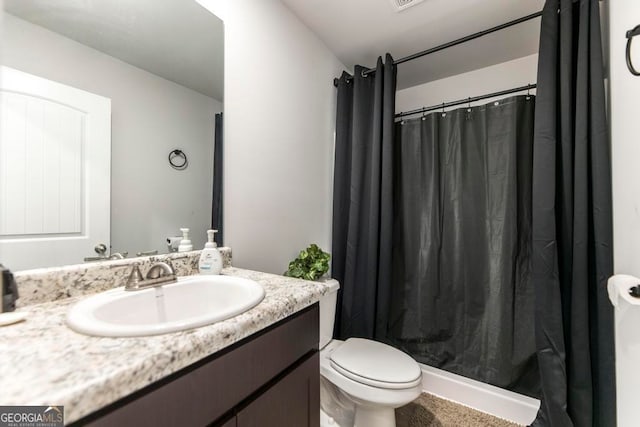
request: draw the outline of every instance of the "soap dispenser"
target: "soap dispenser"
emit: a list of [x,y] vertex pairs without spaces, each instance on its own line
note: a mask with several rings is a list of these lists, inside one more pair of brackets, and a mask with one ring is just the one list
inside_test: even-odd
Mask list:
[[180,228],[180,230],[183,234],[183,236],[182,240],[181,240],[178,248],[178,252],[186,252],[191,251],[193,250],[193,246],[190,239],[189,238],[189,228]]
[[207,230],[208,240],[204,248],[201,252],[199,263],[199,270],[200,274],[220,274],[223,265],[221,252],[217,249],[217,245],[214,241],[214,236],[217,230]]

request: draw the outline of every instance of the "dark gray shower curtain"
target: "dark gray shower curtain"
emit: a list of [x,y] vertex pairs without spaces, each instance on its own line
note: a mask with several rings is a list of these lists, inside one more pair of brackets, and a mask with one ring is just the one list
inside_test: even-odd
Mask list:
[[219,113],[215,115],[214,157],[213,161],[214,169],[212,203],[212,214],[211,227],[219,231],[214,238],[218,246],[223,246],[223,197],[222,193],[223,185],[223,113]]
[[612,271],[612,224],[610,159],[605,111],[603,65],[598,0],[547,0],[543,11],[540,42],[534,151],[533,194],[533,281],[536,292],[536,339],[542,386],[542,404],[534,425],[558,427],[571,426],[614,426],[616,422],[613,311],[607,297],[606,282]]
[[388,335],[391,342],[408,352],[420,362],[505,388],[537,396],[539,387],[534,338],[534,300],[530,280],[531,224],[531,191],[534,97],[522,95],[471,109],[464,108],[442,114],[438,113],[397,123],[394,188],[393,275]]
[[336,335],[341,338],[356,336],[382,339],[387,323],[386,316],[391,273],[392,183],[392,147],[394,127],[396,76],[396,68],[390,55],[386,55],[385,62],[378,58],[375,74],[362,76],[363,67],[355,66],[353,80],[345,72],[338,82],[334,187],[332,258],[332,276],[341,283],[336,316]]

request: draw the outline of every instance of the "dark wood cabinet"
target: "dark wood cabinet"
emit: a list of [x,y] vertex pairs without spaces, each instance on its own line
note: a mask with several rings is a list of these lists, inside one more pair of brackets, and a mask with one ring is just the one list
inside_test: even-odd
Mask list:
[[319,427],[319,395],[320,389],[318,372],[319,360],[318,352],[306,360],[242,409],[237,412],[237,427],[288,426],[306,426]]
[[234,415],[229,419],[222,424],[218,424],[221,426],[219,427],[237,427],[237,417]]
[[107,426],[152,425],[156,427],[191,426],[247,427],[252,426],[269,427],[274,426],[319,427],[319,320],[318,303],[264,330],[202,360],[168,377],[114,403],[74,423],[76,425]]

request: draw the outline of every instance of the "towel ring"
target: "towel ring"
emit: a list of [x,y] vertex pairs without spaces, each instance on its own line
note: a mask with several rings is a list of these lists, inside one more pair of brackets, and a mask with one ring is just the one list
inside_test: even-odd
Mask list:
[[639,25],[626,32],[627,43],[626,46],[626,63],[629,70],[634,76],[640,76],[640,72],[636,70],[632,62],[631,55],[631,50],[632,40],[634,36],[640,35],[640,25]]
[[168,160],[171,167],[177,170],[183,170],[187,168],[188,164],[188,160],[186,155],[181,149],[175,149],[169,153]]

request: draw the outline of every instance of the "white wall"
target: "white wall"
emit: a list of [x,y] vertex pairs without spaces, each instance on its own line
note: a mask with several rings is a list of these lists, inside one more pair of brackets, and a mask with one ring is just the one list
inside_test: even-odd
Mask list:
[[[179,234],[179,227],[186,226],[193,230],[192,239],[196,248],[201,248],[206,240],[205,230],[210,226],[213,170],[214,115],[222,110],[222,104],[216,100],[137,68],[86,46],[5,13],[3,41],[3,63],[17,69],[110,98],[112,102],[112,180],[111,233],[113,250],[135,252],[156,249],[166,251],[165,236]],[[173,148],[182,148],[189,155],[189,167],[182,172],[170,168],[166,157]]]
[[303,248],[314,242],[329,252],[331,240],[333,154],[336,89],[332,80],[345,68],[319,39],[277,0],[235,0],[226,2],[224,14],[225,27],[225,115],[224,202],[225,244],[232,247],[235,266],[277,273],[285,272],[289,261]]
[[[608,19],[605,36],[608,41],[609,79],[609,108],[612,160],[614,238],[614,273],[619,274],[627,274],[640,277],[640,178],[638,174],[640,159],[640,117],[638,111],[638,99],[640,99],[640,77],[635,77],[628,71],[625,60],[626,37],[625,33],[640,23],[640,3],[636,0],[617,0],[606,2]],[[636,400],[639,377],[635,369],[637,363],[638,335],[636,326],[639,318],[637,308],[622,303],[615,313],[616,321],[617,424],[621,427],[636,426],[637,422]],[[632,56],[636,69],[640,69],[640,38],[636,37],[633,43]]]
[[[419,108],[457,100],[521,86],[537,82],[537,66],[538,54],[529,56],[442,79],[398,91],[396,97],[396,112],[407,111]],[[492,99],[487,99],[471,105],[489,103]]]
[[[626,31],[640,24],[640,3],[636,0],[617,0],[608,2],[609,10],[609,36],[610,110],[612,157],[614,234],[614,269],[616,273],[623,273],[640,276],[640,177],[639,173],[640,155],[640,113],[638,107],[640,96],[640,77],[635,77],[627,70],[625,59]],[[640,70],[640,38],[636,36],[632,54],[636,68]]]

